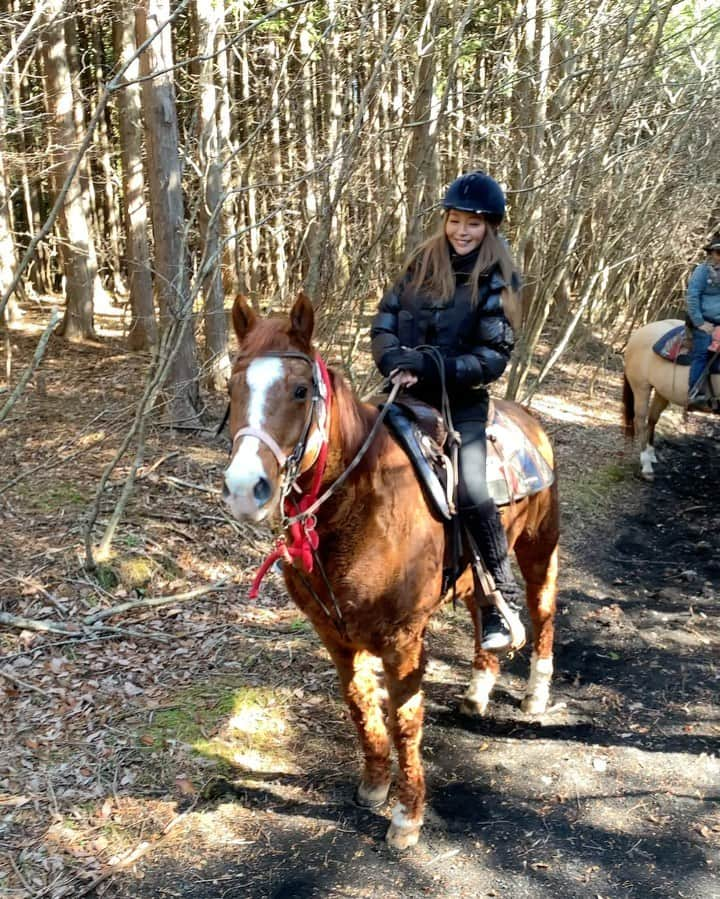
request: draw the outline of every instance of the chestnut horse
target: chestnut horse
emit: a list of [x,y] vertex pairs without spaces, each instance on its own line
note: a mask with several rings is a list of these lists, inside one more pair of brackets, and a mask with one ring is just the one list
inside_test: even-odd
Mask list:
[[[623,415],[626,438],[637,438],[640,445],[641,476],[649,481],[654,477],[653,466],[657,461],[654,447],[655,429],[660,416],[669,404],[687,407],[688,399],[689,365],[681,365],[663,358],[653,351],[653,345],[672,329],[682,325],[683,321],[670,319],[649,323],[632,333],[626,347],[624,356]],[[713,374],[712,384],[714,395],[720,395],[720,375]]]
[[[389,729],[399,759],[397,798],[386,839],[391,846],[404,849],[417,843],[423,820],[425,786],[420,744],[423,716],[424,635],[431,614],[441,605],[445,532],[443,523],[430,512],[408,457],[381,422],[377,408],[359,401],[339,374],[326,368],[311,344],[315,313],[309,300],[301,292],[288,316],[259,319],[242,296],[235,300],[232,317],[240,347],[230,382],[230,430],[233,437],[232,457],[224,477],[223,497],[235,517],[259,523],[279,509],[286,538],[275,555],[282,554],[285,583],[293,600],[309,618],[337,668],[342,691],[360,739],[365,764],[355,798],[362,806],[375,807],[386,802],[391,778]],[[558,498],[555,484],[534,496],[517,501],[503,510],[503,519],[526,584],[526,598],[534,632],[530,677],[521,708],[536,715],[546,709],[553,664],[552,650],[558,556]],[[472,679],[463,702],[467,711],[483,714],[499,670],[497,657],[481,649],[480,615],[473,595],[471,573],[465,572],[457,589],[469,608],[476,632]],[[549,441],[536,420],[516,404],[503,404],[552,467],[553,457]],[[373,664],[380,658],[388,697],[386,725]]]

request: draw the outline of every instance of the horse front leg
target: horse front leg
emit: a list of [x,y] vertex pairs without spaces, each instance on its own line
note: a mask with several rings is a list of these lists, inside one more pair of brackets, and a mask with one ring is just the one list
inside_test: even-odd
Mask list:
[[390,742],[383,714],[377,674],[374,667],[375,657],[363,651],[357,652],[336,646],[327,645],[338,672],[343,696],[358,734],[364,759],[363,771],[357,790],[355,799],[360,806],[371,808],[379,807],[386,801],[391,779],[390,752]]
[[[655,440],[655,432],[657,424],[661,414],[669,406],[669,401],[662,396],[655,389],[649,407],[647,423],[647,440],[645,452],[648,465],[643,464],[643,476],[652,479],[654,475],[653,465],[657,463],[657,459],[654,446]],[[646,467],[649,467],[649,471],[646,471]]]
[[519,542],[516,548],[517,559],[526,582],[526,598],[533,629],[533,645],[528,682],[521,706],[522,711],[531,714],[542,714],[547,708],[553,671],[554,618],[556,607],[557,574],[558,570],[558,549],[556,543],[549,554],[538,554],[540,547],[531,540],[526,543]]
[[421,638],[401,651],[395,651],[391,658],[383,658],[389,706],[388,717],[399,763],[398,800],[393,809],[391,823],[386,835],[386,842],[395,849],[406,849],[415,845],[418,841],[422,825],[425,800],[425,781],[421,753],[423,714],[423,698],[421,683],[424,665],[424,651]]

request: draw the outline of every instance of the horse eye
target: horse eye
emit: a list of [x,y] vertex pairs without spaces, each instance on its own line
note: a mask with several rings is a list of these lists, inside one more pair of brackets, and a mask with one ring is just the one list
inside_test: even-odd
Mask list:
[[299,385],[295,387],[294,394],[294,398],[298,400],[304,400],[307,396],[308,390],[307,386],[303,385]]

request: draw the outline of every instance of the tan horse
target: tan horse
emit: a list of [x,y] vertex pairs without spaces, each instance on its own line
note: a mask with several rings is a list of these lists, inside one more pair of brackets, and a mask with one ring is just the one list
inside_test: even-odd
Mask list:
[[[666,360],[653,351],[654,344],[670,330],[683,324],[680,320],[670,319],[647,324],[633,333],[627,344],[624,357],[623,410],[626,437],[638,439],[640,446],[641,475],[648,480],[654,477],[653,466],[657,461],[654,446],[655,429],[660,415],[670,403],[687,408],[689,375],[689,367]],[[712,375],[713,392],[720,396],[720,375]]]
[[[424,637],[430,615],[441,605],[445,535],[443,523],[430,512],[408,457],[378,419],[378,408],[360,402],[337,372],[327,370],[311,343],[315,315],[309,300],[301,293],[288,316],[260,320],[242,298],[236,299],[232,318],[240,346],[230,383],[230,430],[233,437],[232,459],[225,473],[223,495],[231,511],[238,518],[259,522],[280,511],[285,535],[283,573],[290,596],[311,621],[336,666],[342,691],[360,740],[365,764],[356,795],[359,803],[372,808],[385,803],[391,782],[390,735],[397,751],[399,767],[397,798],[386,840],[397,849],[416,844],[423,821],[425,784],[421,753],[423,702]],[[558,556],[558,498],[556,484],[517,502],[503,511],[504,522],[526,584],[526,600],[535,633],[530,673],[522,708],[538,714],[546,709],[553,666],[552,650]],[[476,635],[473,670],[464,705],[468,711],[483,713],[499,670],[497,657],[481,649],[481,625],[468,571],[464,574],[458,592],[469,607]],[[518,405],[504,404],[552,467],[552,448],[538,422]],[[373,659],[381,660],[388,697],[386,719],[379,694]]]

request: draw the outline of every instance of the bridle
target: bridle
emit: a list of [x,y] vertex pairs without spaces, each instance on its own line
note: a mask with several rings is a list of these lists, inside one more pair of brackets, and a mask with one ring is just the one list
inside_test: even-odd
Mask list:
[[312,394],[300,435],[292,451],[288,454],[284,453],[275,438],[266,431],[249,426],[241,428],[233,435],[231,453],[239,439],[250,436],[264,444],[272,453],[278,464],[281,475],[281,514],[285,515],[285,501],[293,489],[297,489],[297,481],[302,473],[301,465],[308,451],[308,444],[314,419],[316,421],[319,437],[319,443],[316,455],[306,466],[305,471],[313,466],[318,460],[328,439],[330,393],[329,377],[325,365],[319,355],[314,358],[297,350],[271,351],[263,353],[263,357],[299,359],[310,366],[312,381]]
[[[341,635],[345,636],[345,626],[336,598],[316,552],[319,544],[315,511],[336,492],[358,465],[373,441],[399,389],[399,384],[394,385],[387,400],[377,417],[365,441],[351,462],[338,478],[319,496],[327,459],[332,392],[327,367],[319,355],[314,358],[298,350],[269,351],[262,356],[299,359],[310,365],[312,374],[312,395],[300,437],[289,456],[284,453],[275,439],[265,431],[251,427],[240,428],[233,436],[233,448],[240,437],[252,436],[270,449],[279,465],[282,479],[280,504],[282,533],[257,572],[248,595],[252,599],[257,597],[261,581],[272,565],[279,559],[294,566],[305,586]],[[314,468],[312,481],[308,491],[302,491],[296,482],[302,473],[301,465],[306,453],[314,418],[321,438],[316,456],[304,469]],[[333,616],[302,571],[311,573],[316,564],[335,611]]]
[[[291,358],[298,359],[310,365],[312,381],[312,394],[300,435],[291,453],[287,456],[273,437],[261,429],[250,427],[240,428],[233,436],[233,448],[240,438],[250,436],[258,440],[270,449],[279,465],[281,480],[280,508],[282,533],[277,539],[274,547],[257,571],[248,595],[252,599],[257,597],[260,584],[266,573],[276,561],[282,560],[309,573],[313,570],[319,541],[314,513],[307,510],[316,503],[327,461],[331,392],[329,373],[320,356],[313,357],[296,350],[266,352],[264,357]],[[301,467],[307,452],[313,421],[316,422],[319,444],[316,455],[305,469],[314,469],[309,489],[303,493],[297,482],[303,471]],[[314,589],[309,585],[309,590],[324,611],[340,630],[343,625],[338,605],[331,590],[331,598],[335,607],[336,619],[331,615]]]

